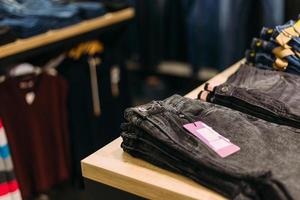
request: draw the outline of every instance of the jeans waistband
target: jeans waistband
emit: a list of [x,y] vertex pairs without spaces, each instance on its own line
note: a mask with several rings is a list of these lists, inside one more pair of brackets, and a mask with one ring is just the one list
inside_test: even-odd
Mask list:
[[[194,103],[195,100],[180,96],[181,95],[174,95],[162,101],[153,101],[147,104],[133,108],[128,109],[132,111],[133,111],[139,115],[143,118],[145,118],[152,115],[158,114],[163,112],[168,111],[179,114],[183,113],[186,111],[191,111],[191,108],[192,110],[194,106],[198,106]],[[198,113],[200,109],[201,110],[203,111],[207,109],[208,107],[204,105],[197,107]],[[126,112],[124,113],[128,113],[130,112]]]

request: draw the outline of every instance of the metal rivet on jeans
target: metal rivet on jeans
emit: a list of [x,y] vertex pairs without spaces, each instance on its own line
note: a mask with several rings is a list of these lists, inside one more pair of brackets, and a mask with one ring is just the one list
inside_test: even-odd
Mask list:
[[181,118],[182,118],[186,117],[182,114],[179,114],[180,119]]
[[146,112],[148,110],[142,107],[138,107],[138,110],[142,112]]
[[221,91],[224,92],[228,92],[229,89],[228,86],[225,86],[221,88]]

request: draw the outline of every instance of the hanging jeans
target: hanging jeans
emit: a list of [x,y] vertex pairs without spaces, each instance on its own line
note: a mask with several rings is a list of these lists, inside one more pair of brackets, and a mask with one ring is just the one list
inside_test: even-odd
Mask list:
[[219,21],[220,45],[220,52],[223,52],[220,56],[220,63],[224,66],[228,66],[232,64],[237,60],[242,58],[244,50],[247,48],[249,40],[253,36],[258,33],[253,32],[253,24],[249,23],[249,22],[253,16],[253,9],[251,9],[253,3],[257,3],[257,2],[261,5],[262,21],[263,25],[269,27],[273,27],[276,25],[282,24],[284,19],[284,0],[262,0],[258,1],[238,0],[222,0],[219,5],[220,9]]

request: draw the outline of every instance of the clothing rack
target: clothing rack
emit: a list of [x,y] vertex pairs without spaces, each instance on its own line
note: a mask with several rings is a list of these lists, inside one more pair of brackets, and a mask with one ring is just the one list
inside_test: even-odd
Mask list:
[[86,20],[74,25],[66,27],[61,29],[53,30],[48,31],[48,32],[24,39],[20,39],[14,42],[1,46],[0,47],[0,65],[2,66],[8,63],[14,62],[44,53],[54,49],[65,50],[70,47],[76,43],[82,42],[87,40],[93,38],[103,32],[113,29],[117,29],[125,24],[134,17],[134,8],[127,8],[122,10],[110,13],[104,15],[90,20]]

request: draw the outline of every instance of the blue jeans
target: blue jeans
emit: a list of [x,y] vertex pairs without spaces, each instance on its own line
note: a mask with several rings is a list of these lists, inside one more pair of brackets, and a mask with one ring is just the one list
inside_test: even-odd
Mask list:
[[[280,47],[279,46],[274,40],[268,41],[263,40],[255,38],[252,41],[251,45],[251,49],[252,49],[256,52],[269,54],[273,54],[273,51],[276,47]],[[296,67],[300,70],[300,59],[295,55],[290,55],[283,58],[286,59],[290,65]]]
[[[263,69],[276,70],[273,65],[274,65],[276,58],[274,55],[268,53],[262,52],[260,52],[246,51],[246,58],[249,63],[253,63],[257,68]],[[299,61],[294,59],[292,56],[287,56],[289,57],[286,57],[288,61],[288,65],[284,71],[288,73],[299,75],[300,75],[300,72]]]
[[[289,21],[283,25],[276,26],[274,29],[274,33],[272,34],[270,39],[274,40],[285,28],[288,28],[294,25],[295,23],[295,21],[293,20],[291,20]],[[293,37],[287,44],[299,52],[300,52],[300,38],[298,37]],[[268,37],[266,32],[264,28],[261,33],[261,36],[264,37]]]
[[18,37],[23,38],[31,37],[32,36],[43,33],[51,29],[57,29],[74,24],[80,22],[80,19],[76,17],[72,18],[68,20],[60,20],[57,18],[48,18],[28,17],[25,17],[21,18],[5,18],[1,20],[0,21],[0,25],[3,26],[9,26]]
[[61,18],[68,19],[71,17],[73,17],[78,14],[78,8],[70,4],[66,5],[53,4],[53,3],[47,0],[25,0],[24,2],[20,3],[15,0],[2,0],[0,3],[0,7],[2,11],[3,11],[8,15],[16,16],[21,17],[33,16],[46,17],[56,17]]
[[79,14],[82,19],[89,19],[97,17],[102,15],[106,13],[106,9],[105,8],[101,3],[93,2],[75,2],[71,4],[79,10]]

